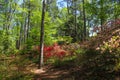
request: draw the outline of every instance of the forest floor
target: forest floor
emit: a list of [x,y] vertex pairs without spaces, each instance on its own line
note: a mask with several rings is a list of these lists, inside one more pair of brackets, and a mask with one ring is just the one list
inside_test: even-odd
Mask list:
[[[5,75],[2,77],[5,77],[1,80],[5,79],[3,80],[17,80],[15,79],[20,80],[83,80],[82,77],[86,77],[84,76],[83,67],[82,70],[80,66],[75,66],[71,65],[74,64],[75,63],[70,63],[72,64],[68,66],[55,67],[52,65],[44,65],[43,68],[39,69],[37,68],[37,64],[32,62],[31,60],[27,60],[26,56],[24,55],[18,55],[14,56],[7,57],[5,58],[9,58],[7,59],[3,62],[7,64],[3,66],[8,68],[6,69],[8,70],[4,70],[6,73],[6,76],[5,73],[2,73],[3,74]],[[120,80],[120,77],[116,77],[116,79],[114,80]],[[87,79],[83,79],[85,80]],[[0,72],[1,74],[1,71]],[[76,76],[77,75],[79,76]]]
[[30,61],[30,64],[25,64],[27,65],[22,67],[24,67],[24,69],[23,71],[22,69],[23,73],[28,74],[32,74],[33,75],[33,79],[36,80],[75,80],[73,75],[71,75],[77,71],[80,71],[80,67],[78,66],[74,66],[71,64],[75,64],[73,63],[70,64],[72,65],[65,65],[67,66],[56,67],[52,65],[48,64],[50,65],[45,65],[40,69],[38,69],[38,65],[35,63],[31,63]]
[[[1,64],[0,67],[1,68],[3,69],[0,69],[4,71],[0,71],[0,74],[5,74],[1,77],[4,77],[1,79],[15,80],[19,78],[23,80],[32,80],[30,79],[35,80],[62,80],[60,79],[64,80],[62,79],[69,80],[73,80],[72,78],[74,77],[70,74],[72,73],[79,70],[79,66],[78,68],[76,67],[65,66],[61,67],[55,67],[51,65],[44,65],[43,68],[39,69],[37,68],[37,64],[32,62],[32,61],[27,59],[26,56],[22,55],[10,56],[5,56],[4,54],[4,60],[0,60],[0,64],[1,63],[4,63],[3,65]],[[4,68],[1,67],[1,66],[5,65],[4,66]]]

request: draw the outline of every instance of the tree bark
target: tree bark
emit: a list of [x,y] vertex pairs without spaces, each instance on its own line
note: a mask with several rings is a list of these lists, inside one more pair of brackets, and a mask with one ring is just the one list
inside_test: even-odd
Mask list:
[[101,26],[101,31],[103,31],[103,27],[102,26],[104,22],[103,13],[103,1],[101,0],[100,2],[101,10],[100,14],[101,18],[100,16],[101,24],[100,22]]
[[43,1],[42,5],[43,3],[42,10],[42,15],[41,24],[40,37],[40,49],[39,58],[39,62],[38,69],[42,68],[43,64],[44,64],[43,61],[43,55],[44,41],[44,24],[45,10],[45,0],[43,0]]
[[84,25],[84,40],[86,40],[86,19],[85,6],[85,1],[83,0],[83,13]]
[[75,21],[74,20],[75,28],[75,33],[76,37],[75,35],[75,41],[77,41],[77,6],[76,2],[78,1],[73,2],[75,3],[74,7],[75,5],[75,14],[74,19]]
[[31,17],[30,13],[31,15],[30,6],[31,8],[30,4],[30,0],[29,0],[28,7],[28,19],[27,32],[27,40],[29,38],[29,34],[30,26],[30,15]]

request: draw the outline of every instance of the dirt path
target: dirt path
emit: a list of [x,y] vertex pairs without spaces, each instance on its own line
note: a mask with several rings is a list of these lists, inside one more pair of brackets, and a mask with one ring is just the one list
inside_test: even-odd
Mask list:
[[34,74],[34,80],[75,80],[73,78],[75,77],[70,74],[74,72],[77,70],[78,69],[73,67],[69,68],[71,67],[65,68],[67,67],[54,68],[53,66],[49,65],[47,65],[40,69],[37,69],[37,65],[36,67],[32,65],[33,66],[30,66],[26,68],[29,72],[30,73]]

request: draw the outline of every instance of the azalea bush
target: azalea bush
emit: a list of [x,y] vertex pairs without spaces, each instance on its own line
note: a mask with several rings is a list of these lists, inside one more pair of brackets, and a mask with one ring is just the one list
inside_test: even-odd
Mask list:
[[[111,37],[111,39],[107,41],[104,41],[103,44],[102,44],[98,47],[95,49],[90,49],[84,50],[84,55],[83,52],[78,58],[79,61],[76,62],[80,62],[80,64],[82,67],[83,73],[81,73],[85,75],[86,76],[82,79],[86,79],[93,80],[91,79],[100,80],[98,79],[102,80],[100,79],[105,80],[114,80],[117,73],[120,72],[120,37],[118,36],[115,36]],[[79,50],[78,49],[78,53],[81,53]]]
[[[60,62],[60,64],[64,62],[64,61],[68,61],[73,59],[77,56],[75,51],[77,50],[79,46],[76,45],[79,45],[75,43],[74,45],[74,43],[69,45],[64,45],[66,44],[62,45],[58,45],[58,43],[54,43],[53,45],[44,45],[44,62],[46,63],[50,63],[59,64]],[[34,56],[37,54],[34,53],[39,53],[40,49],[40,47],[38,46],[34,46],[32,52],[32,54],[35,54],[35,55],[33,55],[31,56],[36,58],[35,59],[39,58],[36,56]]]
[[105,42],[103,42],[103,46],[102,46],[98,49],[102,49],[101,50],[103,53],[106,49],[107,50],[111,53],[114,53],[112,52],[116,51],[116,49],[120,48],[120,37],[118,36],[113,36],[109,41]]
[[67,55],[67,51],[63,50],[61,46],[56,43],[53,44],[55,45],[49,46],[44,46],[44,58],[45,62],[52,60],[53,61],[57,60],[61,60]]
[[120,70],[120,37],[118,36],[113,36],[108,42],[104,42],[104,45],[100,47],[101,51],[101,53],[105,53],[106,51],[111,54],[108,55],[112,55],[116,58],[113,59],[116,61],[116,65],[114,67],[115,70]]

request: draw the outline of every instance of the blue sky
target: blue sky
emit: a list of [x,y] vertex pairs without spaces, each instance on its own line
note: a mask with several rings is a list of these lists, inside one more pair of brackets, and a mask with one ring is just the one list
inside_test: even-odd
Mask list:
[[57,4],[59,8],[66,7],[67,6],[66,2],[65,2],[62,0],[58,0],[57,3]]

